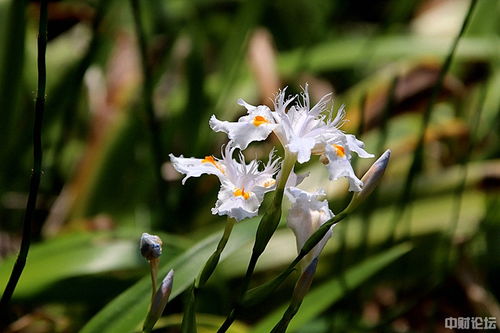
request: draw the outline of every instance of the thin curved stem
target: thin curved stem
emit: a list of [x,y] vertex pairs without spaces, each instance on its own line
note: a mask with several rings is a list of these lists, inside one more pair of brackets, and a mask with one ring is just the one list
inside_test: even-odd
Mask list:
[[32,223],[35,210],[41,176],[42,158],[42,147],[41,138],[43,117],[45,106],[46,74],[46,61],[45,61],[47,42],[47,25],[48,15],[47,0],[40,0],[39,32],[37,40],[38,52],[37,56],[38,68],[38,84],[37,95],[35,105],[35,112],[33,132],[33,152],[34,162],[31,177],[27,204],[23,220],[23,232],[20,250],[4,292],[0,301],[0,316],[7,316],[7,308],[25,266],[31,242],[31,237]]
[[195,311],[196,305],[196,297],[200,288],[203,287],[212,275],[218,264],[222,253],[228,241],[234,226],[236,220],[228,217],[223,234],[215,250],[206,262],[198,277],[194,282],[189,293],[189,298],[184,313],[181,328],[181,332],[186,333],[196,333],[196,315]]

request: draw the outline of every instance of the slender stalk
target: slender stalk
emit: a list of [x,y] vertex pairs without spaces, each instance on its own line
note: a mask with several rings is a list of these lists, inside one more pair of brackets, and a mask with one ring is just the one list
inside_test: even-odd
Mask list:
[[8,282],[0,301],[0,316],[7,316],[7,308],[24,268],[26,263],[31,241],[31,237],[32,223],[35,210],[41,175],[42,157],[42,148],[41,139],[43,115],[45,107],[46,69],[45,57],[47,42],[47,20],[48,13],[47,4],[47,0],[40,0],[39,29],[37,42],[38,48],[37,60],[38,64],[38,84],[37,95],[35,105],[35,112],[33,132],[33,150],[34,164],[31,176],[29,194],[23,221],[23,232],[20,250],[12,271]]
[[458,225],[462,204],[464,191],[465,191],[468,174],[468,166],[477,138],[477,133],[486,98],[487,88],[485,84],[481,89],[478,103],[474,113],[469,121],[469,139],[465,148],[465,154],[459,163],[461,167],[461,180],[457,185],[453,201],[450,225],[448,229],[450,231],[446,234],[443,234],[443,246],[447,247],[445,253],[445,265],[442,265],[444,271],[451,269],[450,265],[452,257],[453,241]]
[[239,298],[235,306],[217,332],[219,333],[226,332],[227,330],[235,320],[236,316],[243,308],[257,303],[268,296],[281,285],[284,281],[295,269],[298,264],[319,242],[322,239],[332,226],[344,219],[349,214],[343,211],[323,224],[318,230],[311,235],[305,243],[297,256],[282,273],[272,280],[258,287],[252,289]]
[[228,241],[236,220],[228,217],[223,234],[219,242],[215,251],[207,261],[196,282],[194,287],[199,288],[204,286],[213,273],[219,261],[221,255]]
[[283,162],[280,176],[271,208],[266,211],[259,224],[256,235],[256,239],[252,251],[252,253],[242,285],[240,293],[233,308],[230,312],[226,319],[217,332],[219,333],[226,332],[231,325],[235,318],[237,313],[241,307],[241,302],[250,284],[251,278],[254,272],[258,259],[265,249],[276,229],[279,223],[281,216],[281,208],[285,187],[289,176],[296,162],[296,155],[285,151],[285,157]]
[[246,273],[241,292],[242,297],[247,290],[258,259],[265,249],[278,225],[281,217],[281,208],[285,187],[289,176],[296,162],[296,156],[286,151],[280,178],[278,182],[271,209],[265,213],[259,225],[256,236],[256,240],[254,244],[250,261]]
[[291,300],[289,305],[279,322],[275,325],[271,333],[285,333],[290,322],[298,311],[303,300],[310,288],[316,269],[318,261],[317,256],[308,266],[303,273],[302,273],[295,286]]
[[452,46],[439,72],[438,77],[430,96],[429,101],[423,114],[420,126],[420,133],[411,165],[409,169],[406,177],[404,189],[399,201],[399,206],[393,219],[392,224],[392,233],[391,238],[387,241],[393,242],[395,238],[396,226],[397,222],[401,220],[406,207],[412,200],[412,194],[413,186],[416,175],[420,172],[422,167],[425,139],[425,132],[429,123],[433,108],[439,94],[442,88],[445,76],[449,69],[459,42],[466,28],[474,10],[477,0],[471,0],[470,5],[467,12],[460,30],[453,42]]
[[161,174],[161,168],[163,161],[163,148],[161,138],[161,128],[154,111],[153,100],[153,77],[151,67],[148,61],[147,42],[141,15],[141,8],[139,4],[139,0],[130,0],[137,38],[138,39],[143,75],[143,87],[142,94],[145,111],[150,134],[150,142],[155,168],[154,173],[157,179],[157,191],[159,196],[160,210],[163,216],[165,214],[163,206],[164,206],[166,198],[166,191],[165,184]]
[[154,298],[154,296],[157,290],[157,277],[158,273],[159,259],[155,258],[149,261],[150,267],[151,278],[152,286],[152,301]]
[[196,304],[196,297],[200,288],[204,286],[215,270],[219,262],[222,253],[229,239],[236,220],[228,217],[223,234],[215,250],[206,262],[200,274],[193,284],[189,294],[188,304],[185,310],[181,327],[181,333],[191,333],[196,332],[196,314],[195,310]]

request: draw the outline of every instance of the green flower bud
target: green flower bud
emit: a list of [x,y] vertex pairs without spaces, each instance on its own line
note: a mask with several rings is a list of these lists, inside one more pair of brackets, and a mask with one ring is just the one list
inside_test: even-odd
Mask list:
[[363,186],[361,192],[355,192],[352,198],[350,203],[346,209],[346,213],[350,213],[361,203],[370,195],[380,182],[390,159],[391,151],[387,149],[373,164],[365,174],[362,178]]
[[154,295],[152,302],[151,307],[148,313],[143,327],[143,331],[147,332],[151,331],[155,324],[161,316],[164,310],[169,298],[173,285],[174,271],[170,270],[162,282],[160,286]]

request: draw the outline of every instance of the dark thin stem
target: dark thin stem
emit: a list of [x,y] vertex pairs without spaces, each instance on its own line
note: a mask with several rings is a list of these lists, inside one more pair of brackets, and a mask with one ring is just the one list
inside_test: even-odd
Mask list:
[[434,86],[429,101],[423,114],[420,129],[419,136],[412,162],[407,174],[402,194],[400,197],[399,206],[392,223],[393,231],[390,241],[394,241],[395,235],[395,225],[402,217],[407,204],[412,200],[411,196],[414,182],[416,175],[420,172],[422,167],[425,139],[425,132],[428,126],[434,105],[442,88],[445,76],[449,69],[459,42],[466,28],[474,10],[477,0],[471,0],[469,7],[461,28],[459,32],[454,40],[451,48],[439,72],[436,84]]
[[43,115],[45,106],[46,68],[45,58],[47,42],[47,0],[41,0],[40,5],[39,31],[37,43],[38,45],[38,85],[37,96],[35,106],[35,112],[33,132],[33,149],[34,163],[30,183],[30,187],[27,204],[23,221],[23,232],[20,250],[12,271],[8,282],[0,301],[0,312],[1,316],[7,316],[7,307],[25,266],[31,242],[31,238],[32,222],[35,210],[41,175],[42,157],[42,148],[41,139]]
[[160,125],[154,112],[153,99],[153,77],[151,67],[148,61],[148,57],[146,36],[141,16],[141,8],[139,4],[139,0],[130,0],[137,38],[139,45],[139,49],[141,56],[141,62],[143,74],[143,87],[142,94],[147,121],[150,132],[150,141],[154,162],[155,171],[154,172],[157,178],[157,188],[162,215],[164,212],[164,206],[166,198],[166,192],[165,183],[162,178],[161,173],[161,168],[163,161],[163,147],[161,141],[161,132]]

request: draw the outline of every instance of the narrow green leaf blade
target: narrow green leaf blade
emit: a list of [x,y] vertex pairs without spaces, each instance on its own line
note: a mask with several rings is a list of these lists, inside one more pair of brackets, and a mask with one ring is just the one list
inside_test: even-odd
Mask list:
[[[25,298],[42,291],[50,285],[63,279],[77,276],[107,272],[126,269],[135,269],[145,264],[143,259],[138,252],[138,236],[134,231],[123,230],[112,232],[86,233],[75,233],[55,238],[33,246],[28,257],[28,262],[14,294],[14,298]],[[4,288],[16,257],[12,256],[2,262],[0,266],[0,289]],[[170,239],[166,234],[163,238],[166,256],[172,256],[180,252],[178,246],[174,246],[175,238]]]
[[[412,247],[407,243],[403,243],[368,259],[348,270],[342,276],[338,276],[311,291],[305,298],[299,311],[290,323],[288,330],[291,332],[305,324],[334,303],[339,300],[349,292],[359,286],[376,273],[409,251]],[[271,331],[273,327],[279,320],[289,303],[282,305],[282,306],[258,323],[253,329],[251,333],[267,332]]]
[[[150,298],[150,277],[146,276],[133,286],[125,291],[111,302],[87,323],[87,325],[80,331],[83,333],[130,332],[137,328],[145,318]],[[202,268],[204,263],[215,249],[218,241],[221,236],[221,231],[220,231],[202,240],[197,244],[162,267],[159,272],[159,276],[162,277],[171,269],[175,270],[175,275],[172,292],[170,296],[171,300],[181,293],[192,284],[193,280],[199,273]],[[253,218],[235,226],[229,241],[221,257],[222,260],[242,246],[242,245],[251,240],[254,235],[257,224]]]

